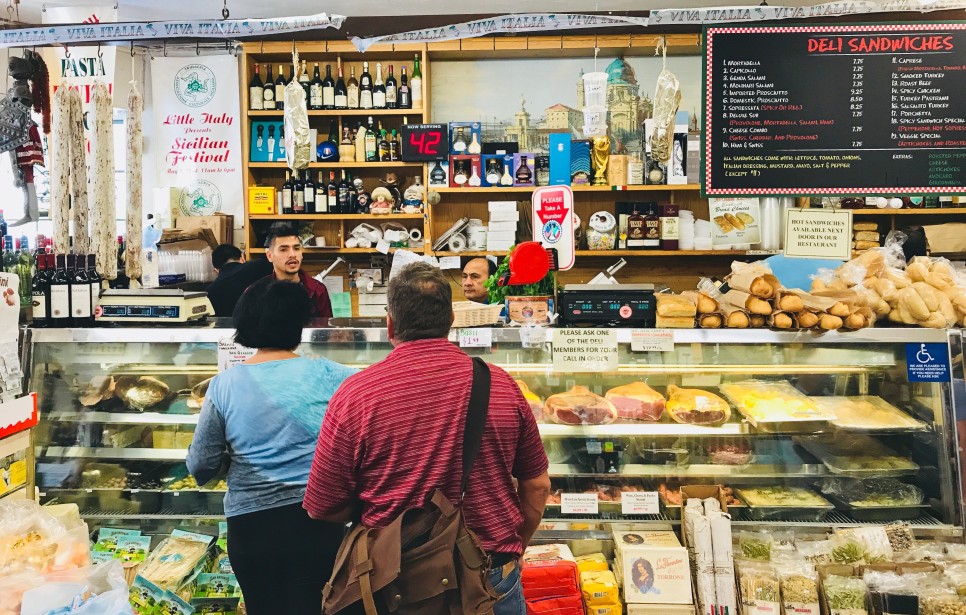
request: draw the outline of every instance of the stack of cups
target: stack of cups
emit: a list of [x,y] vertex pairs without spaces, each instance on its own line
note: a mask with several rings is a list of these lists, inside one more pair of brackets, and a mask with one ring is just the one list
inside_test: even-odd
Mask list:
[[712,234],[710,221],[698,219],[694,223],[695,236],[694,237],[694,249],[697,250],[704,251],[712,249],[712,243],[711,234]]
[[585,138],[591,138],[607,135],[607,115],[606,98],[607,72],[591,72],[583,75],[585,106],[582,110],[584,115],[584,123],[583,130]]
[[678,224],[679,230],[679,250],[693,250],[695,237],[695,219],[692,211],[681,209],[678,214],[679,218]]

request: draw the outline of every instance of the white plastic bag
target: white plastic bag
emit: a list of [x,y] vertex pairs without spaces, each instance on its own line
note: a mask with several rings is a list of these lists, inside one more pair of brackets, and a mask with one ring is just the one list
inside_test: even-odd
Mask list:
[[305,92],[298,79],[301,69],[297,51],[293,51],[293,63],[294,67],[291,80],[286,86],[284,92],[284,134],[286,158],[289,167],[294,171],[299,171],[308,167],[311,157],[311,141],[309,123],[307,113]]

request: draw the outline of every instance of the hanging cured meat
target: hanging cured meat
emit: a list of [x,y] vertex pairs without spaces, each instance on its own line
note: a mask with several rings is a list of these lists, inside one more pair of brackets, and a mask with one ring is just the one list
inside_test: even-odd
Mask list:
[[126,159],[128,204],[127,211],[127,241],[125,253],[125,270],[127,277],[133,281],[141,277],[142,227],[143,194],[142,179],[143,134],[142,129],[143,97],[133,82],[128,99],[128,111]]
[[51,158],[50,213],[53,220],[53,230],[54,248],[57,253],[64,253],[69,249],[70,184],[69,165],[70,161],[71,119],[71,97],[70,88],[59,88],[55,93],[52,107],[53,127]]
[[92,196],[90,210],[93,235],[93,249],[96,259],[96,270],[103,278],[111,280],[117,277],[117,248],[114,238],[116,226],[115,215],[115,203],[114,162],[112,124],[113,117],[112,98],[107,86],[102,83],[96,83],[93,87],[91,102],[91,113],[93,120],[91,135],[92,162],[89,170]]
[[[90,252],[91,242],[89,223],[88,177],[87,171],[85,133],[83,123],[83,105],[79,91],[72,88],[64,88],[69,90],[70,114],[69,118],[70,128],[70,177],[72,201],[71,212],[73,223],[74,245],[74,252],[82,254]],[[63,250],[57,245],[57,252],[67,252],[66,246]]]

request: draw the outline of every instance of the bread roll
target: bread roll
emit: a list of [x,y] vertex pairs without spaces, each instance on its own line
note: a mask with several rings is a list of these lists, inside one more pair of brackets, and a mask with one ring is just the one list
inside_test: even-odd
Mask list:
[[733,214],[727,213],[723,215],[727,221],[734,227],[739,230],[745,230],[745,223]]
[[880,234],[876,231],[856,231],[854,234],[854,240],[857,242],[875,242],[878,247],[880,240]]
[[853,226],[854,231],[878,231],[878,223],[874,222],[855,222]]
[[836,302],[832,307],[828,309],[828,313],[832,315],[844,318],[848,316],[852,312],[849,308],[845,303],[841,302]]
[[727,315],[726,324],[727,328],[748,328],[749,324],[749,318],[746,313],[739,311],[734,311]]
[[665,317],[688,317],[693,318],[696,313],[696,306],[690,301],[679,295],[663,293],[656,295],[657,307],[657,315]]
[[868,325],[865,316],[857,312],[849,315],[845,320],[844,327],[851,329],[859,329],[863,328]]
[[701,328],[712,329],[721,328],[723,323],[722,315],[718,314],[704,314],[699,317],[698,323]]
[[779,301],[778,308],[783,311],[796,313],[802,311],[804,308],[804,303],[799,295],[789,294],[784,294]]
[[942,328],[946,328],[949,324],[944,316],[939,311],[931,314],[929,318],[919,323],[920,327],[941,329]]
[[897,296],[897,307],[905,310],[914,321],[922,321],[929,318],[930,312],[922,298],[912,287],[901,289]]
[[766,326],[767,320],[765,316],[761,315],[751,315],[749,319],[749,323],[751,328],[762,328]]
[[823,314],[819,321],[819,327],[824,330],[838,330],[843,326],[844,322],[842,318],[829,314]]
[[773,310],[770,303],[756,297],[749,297],[745,307],[753,314],[770,315]]
[[929,274],[929,270],[923,262],[912,262],[906,266],[906,273],[913,282],[919,282],[924,281],[926,276]]
[[912,288],[922,299],[927,309],[930,313],[939,311],[941,305],[939,297],[942,293],[925,282],[915,282],[912,284]]
[[856,250],[871,250],[869,249],[880,247],[878,240],[873,241],[861,240],[857,240],[853,242],[853,248]]
[[752,283],[749,290],[751,294],[762,299],[770,299],[774,294],[776,289],[767,281],[762,278],[756,278]]
[[804,311],[797,315],[798,324],[799,328],[808,329],[812,328],[818,325],[819,321],[819,317],[814,312]]
[[703,293],[698,293],[697,310],[698,314],[711,314],[717,311],[719,308],[718,302],[714,299]]
[[787,329],[791,328],[793,324],[793,320],[791,316],[784,312],[776,312],[772,318],[772,323],[775,328],[782,329]]
[[674,328],[689,329],[694,328],[695,321],[694,316],[686,317],[676,317],[656,316],[656,328]]

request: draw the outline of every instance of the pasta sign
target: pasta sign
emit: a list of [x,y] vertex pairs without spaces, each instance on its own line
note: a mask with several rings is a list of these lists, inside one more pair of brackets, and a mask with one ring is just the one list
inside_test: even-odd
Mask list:
[[242,217],[241,133],[238,115],[239,99],[237,59],[229,55],[200,58],[156,58],[152,63],[152,88],[155,93],[156,109],[154,114],[160,154],[164,159],[164,164],[158,166],[158,186],[175,188],[180,216],[203,216],[224,213]]

